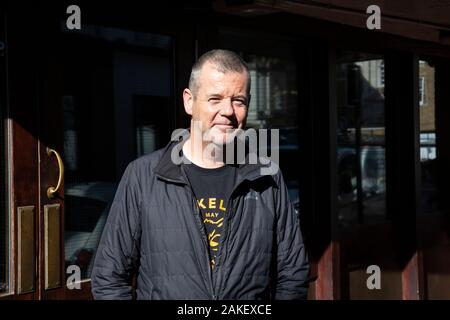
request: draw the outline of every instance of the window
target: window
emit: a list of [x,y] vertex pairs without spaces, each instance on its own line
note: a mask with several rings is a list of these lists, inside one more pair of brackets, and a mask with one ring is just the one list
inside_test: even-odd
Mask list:
[[241,55],[248,65],[251,78],[251,98],[248,111],[247,128],[262,129],[279,129],[279,165],[285,179],[291,199],[298,210],[299,204],[299,165],[293,165],[299,163],[298,93],[297,65],[294,54],[293,43],[290,39],[277,37],[277,35],[260,34],[256,32],[248,33],[242,30],[222,28],[220,32],[219,47],[235,51]]
[[435,132],[421,132],[420,135],[420,158],[421,162],[432,160],[436,158],[436,136]]
[[133,99],[134,111],[134,117],[136,137],[136,158],[152,152],[164,146],[170,139],[167,132],[169,116],[169,97],[162,97],[147,95],[134,95]]
[[293,60],[285,59],[279,57],[250,54],[244,54],[244,60],[248,62],[251,78],[251,101],[249,107],[247,123],[247,128],[262,129],[269,129],[273,128],[279,130],[279,164],[285,178],[292,201],[297,208],[299,204],[298,166],[292,165],[299,162],[298,143],[298,126],[297,111],[298,107],[297,98],[297,82],[296,73],[291,70],[296,70],[296,65]]
[[419,100],[420,106],[424,106],[426,101],[425,96],[425,78],[426,77],[422,76],[420,77],[419,78]]
[[438,151],[436,147],[436,122],[434,98],[435,90],[435,68],[425,60],[421,60],[419,64],[419,84],[420,106],[424,106],[424,93],[428,91],[428,101],[425,100],[426,104],[426,108],[420,108],[420,150],[421,172],[421,213],[427,213],[436,212],[438,209],[437,166],[438,158]]
[[378,222],[385,219],[386,213],[385,138],[384,82],[384,61],[381,56],[361,53],[343,51],[338,53],[337,68],[336,90],[338,123],[337,128],[338,146],[337,150],[338,170],[338,188],[339,220],[340,225],[345,227],[354,223]]
[[384,61],[381,61],[379,65],[379,76],[378,87],[383,87],[385,82],[385,72],[384,66],[385,68]]
[[293,61],[272,57],[253,55],[246,55],[244,59],[248,62],[251,78],[251,98],[247,123],[247,127],[258,128],[265,128],[285,126],[290,127],[295,126],[297,121],[296,115],[297,111],[297,93],[295,73],[289,70],[295,70],[296,66]]
[[172,77],[171,73],[172,53],[172,39],[164,35],[136,32],[132,30],[92,26],[88,26],[75,34],[64,32],[60,55],[64,57],[61,67],[65,76],[62,80],[63,95],[61,99],[63,114],[65,179],[65,258],[66,268],[71,265],[80,266],[82,279],[90,278],[96,251],[118,183],[127,165],[135,158],[155,150],[168,142],[170,137],[169,114],[169,101],[171,97]]

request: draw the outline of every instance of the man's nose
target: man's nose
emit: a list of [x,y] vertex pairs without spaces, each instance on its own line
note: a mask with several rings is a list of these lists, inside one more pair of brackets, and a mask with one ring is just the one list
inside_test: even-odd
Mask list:
[[220,110],[220,114],[224,116],[229,116],[233,115],[234,112],[233,103],[231,99],[224,99],[223,103]]

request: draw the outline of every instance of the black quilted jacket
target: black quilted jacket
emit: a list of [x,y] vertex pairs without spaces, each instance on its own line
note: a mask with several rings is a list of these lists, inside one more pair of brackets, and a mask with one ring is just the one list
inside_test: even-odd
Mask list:
[[309,265],[299,225],[299,218],[289,200],[287,190],[280,171],[273,175],[261,175],[261,165],[239,165],[238,176],[231,199],[222,244],[217,255],[215,268],[211,272],[206,234],[190,186],[180,165],[175,165],[171,160],[171,151],[176,142],[171,142],[167,147],[137,159],[129,164],[122,178],[115,196],[97,252],[92,273],[92,292],[95,299],[132,299],[131,277],[133,273],[137,273],[136,299],[243,299],[247,300],[266,299],[305,299],[307,293]]

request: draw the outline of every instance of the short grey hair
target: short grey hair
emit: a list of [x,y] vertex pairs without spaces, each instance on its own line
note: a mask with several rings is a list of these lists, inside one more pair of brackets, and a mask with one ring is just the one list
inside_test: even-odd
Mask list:
[[247,73],[247,94],[251,93],[250,92],[250,88],[251,82],[249,69],[246,62],[236,53],[232,51],[220,49],[214,49],[203,54],[194,64],[191,71],[189,82],[189,90],[193,93],[194,97],[197,93],[199,87],[198,82],[199,75],[204,64],[208,62],[216,66],[219,71],[224,73],[228,72]]

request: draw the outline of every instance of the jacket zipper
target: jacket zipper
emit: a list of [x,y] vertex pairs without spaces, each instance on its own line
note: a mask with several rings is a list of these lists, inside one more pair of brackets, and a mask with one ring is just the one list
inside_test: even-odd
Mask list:
[[[216,275],[218,269],[222,264],[225,260],[228,248],[229,237],[231,230],[231,218],[235,208],[232,205],[234,201],[233,201],[232,197],[236,188],[238,187],[240,183],[234,187],[230,195],[229,199],[227,203],[227,208],[229,208],[229,211],[227,213],[227,218],[224,231],[225,233],[225,237],[223,240],[221,247],[219,248],[220,258],[217,262],[212,274],[213,282],[213,287],[217,286],[216,285],[215,281],[216,279],[215,275]],[[221,292],[219,290],[215,291],[220,293]],[[220,288],[215,288],[217,289],[222,289]]]
[[215,288],[216,284],[215,282],[216,278],[217,271],[219,267],[225,259],[226,254],[228,249],[228,240],[231,228],[230,229],[231,217],[234,209],[231,205],[233,201],[232,198],[235,191],[242,181],[234,186],[227,203],[228,208],[232,208],[227,214],[227,222],[225,228],[226,236],[220,248],[218,253],[221,253],[220,259],[218,260],[216,265],[213,271],[211,271],[210,250],[209,244],[206,235],[203,222],[200,218],[201,214],[200,208],[198,206],[191,185],[187,184],[193,202],[194,208],[195,218],[197,222],[203,241],[206,251],[208,271],[209,277],[210,291],[211,291],[213,300],[217,300],[218,298],[217,292],[220,292],[219,288]]
[[213,280],[210,263],[211,263],[210,259],[209,246],[206,236],[205,231],[202,220],[200,219],[201,213],[195,199],[194,194],[191,188],[187,188],[190,192],[191,197],[193,205],[193,210],[195,217],[194,217],[196,221],[199,228],[200,233],[203,240],[203,243],[206,250],[207,269],[209,277],[210,292],[212,293],[212,298],[217,301],[217,296],[216,296],[213,284]]

